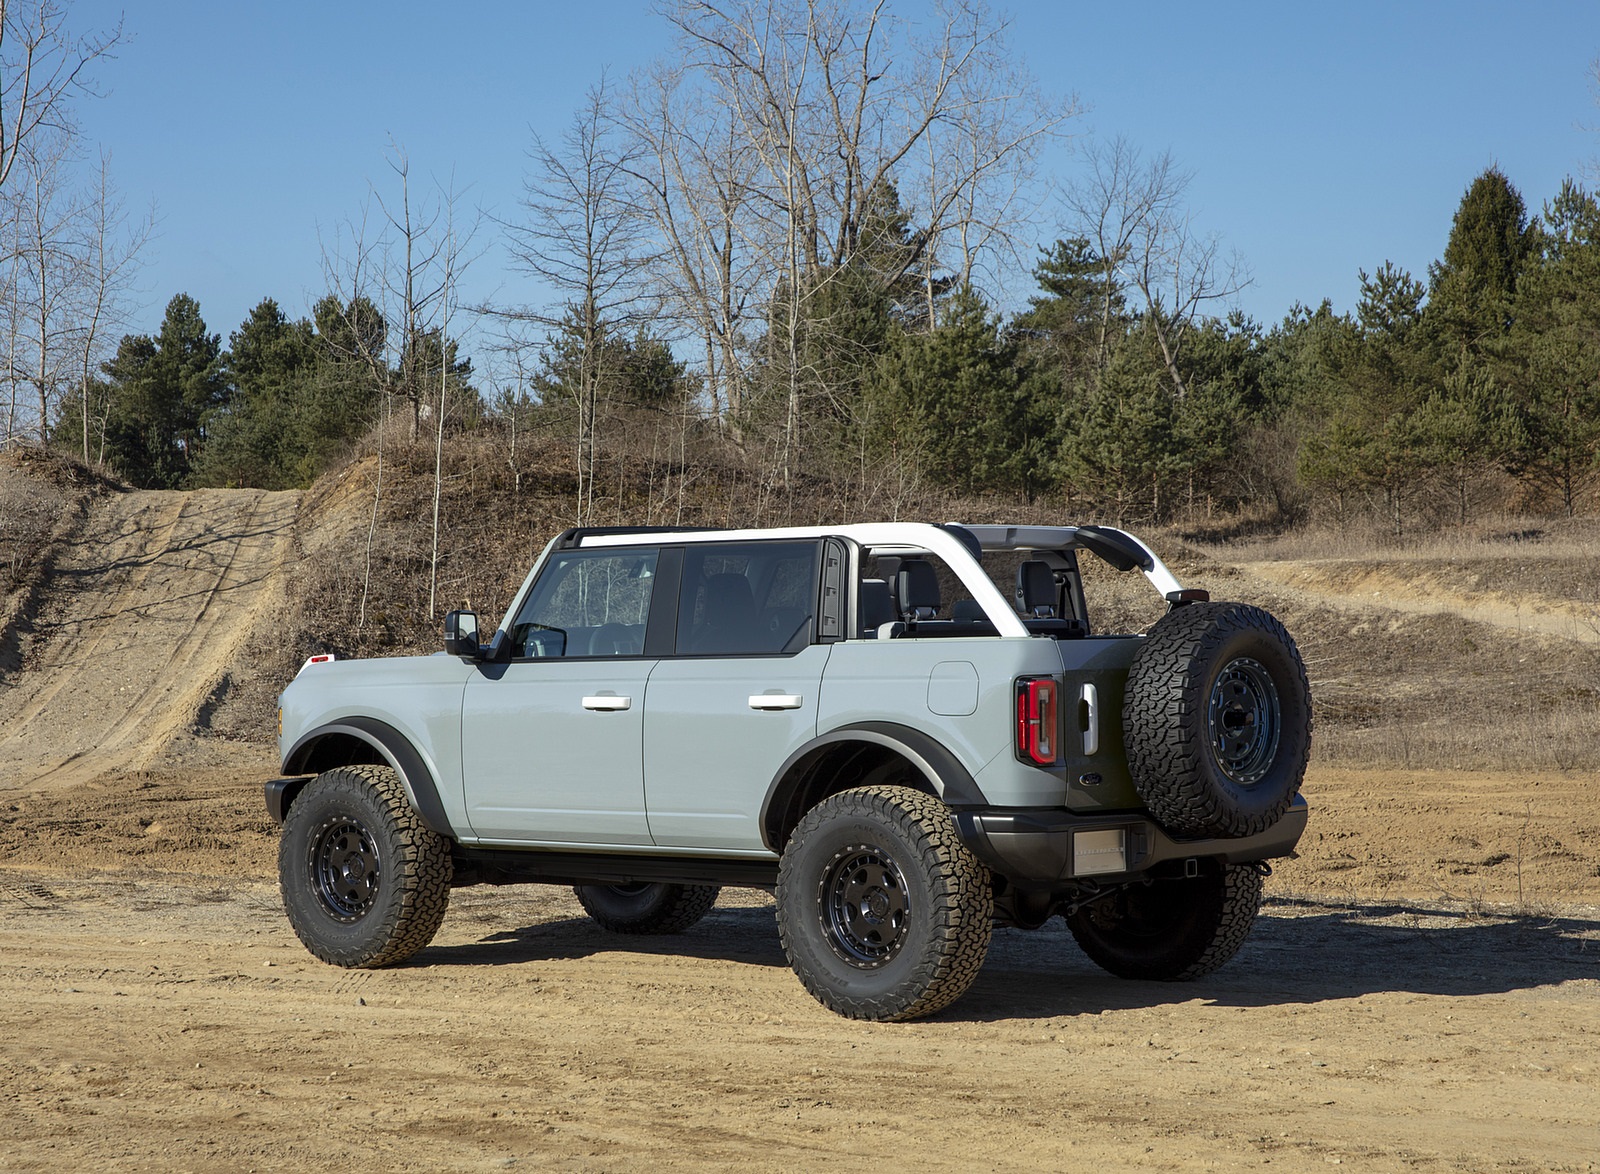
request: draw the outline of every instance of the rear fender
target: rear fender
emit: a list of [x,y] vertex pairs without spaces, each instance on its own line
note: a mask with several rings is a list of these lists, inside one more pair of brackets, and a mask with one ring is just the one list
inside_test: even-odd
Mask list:
[[874,748],[903,761],[924,780],[925,789],[952,807],[983,806],[987,801],[970,772],[950,750],[926,732],[891,722],[862,722],[840,727],[813,739],[790,756],[770,783],[762,810],[762,840],[772,850],[780,853],[793,827],[813,804],[840,790],[860,783],[852,780],[841,786],[833,779],[821,775],[827,763],[852,748]]

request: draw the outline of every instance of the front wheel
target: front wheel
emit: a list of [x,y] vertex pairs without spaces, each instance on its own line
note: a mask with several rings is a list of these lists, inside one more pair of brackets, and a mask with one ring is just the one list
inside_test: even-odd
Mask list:
[[782,854],[776,892],[779,935],[794,971],[811,994],[826,1007],[851,1018],[887,1021],[910,1020],[941,1010],[961,996],[976,978],[988,949],[994,912],[989,872],[959,838],[948,809],[937,798],[905,787],[873,786],[846,791],[822,801],[802,819]]
[[1084,905],[1064,918],[1073,936],[1089,958],[1109,972],[1123,978],[1168,981],[1190,980],[1209,974],[1234,957],[1252,928],[1261,903],[1263,879],[1256,865],[1227,865],[1201,860],[1198,876],[1158,876],[1145,883],[1134,883]]
[[589,916],[608,931],[632,934],[675,934],[686,930],[703,918],[713,906],[720,892],[719,886],[640,882],[630,884],[574,886],[574,893]]
[[420,821],[392,768],[358,764],[327,771],[307,784],[290,808],[282,830],[279,853],[280,891],[289,922],[304,945],[319,959],[345,967],[378,967],[406,959],[431,942],[447,909],[453,870],[449,844]]

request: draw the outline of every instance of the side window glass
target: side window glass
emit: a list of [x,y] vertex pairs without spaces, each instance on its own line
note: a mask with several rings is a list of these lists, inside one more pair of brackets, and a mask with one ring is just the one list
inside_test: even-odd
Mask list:
[[[940,557],[931,553],[889,553],[868,550],[863,556],[863,578],[858,588],[859,612],[857,632],[864,637],[873,638],[883,624],[893,621],[915,622],[921,635],[994,635],[998,632],[955,571]],[[988,571],[994,555],[986,555],[983,566]]]
[[810,642],[816,611],[818,542],[691,546],[686,548],[677,633],[677,652],[702,655],[775,654],[795,650]]
[[632,656],[642,654],[658,554],[655,549],[633,549],[623,551],[601,550],[558,553],[539,578],[512,625],[513,657]]

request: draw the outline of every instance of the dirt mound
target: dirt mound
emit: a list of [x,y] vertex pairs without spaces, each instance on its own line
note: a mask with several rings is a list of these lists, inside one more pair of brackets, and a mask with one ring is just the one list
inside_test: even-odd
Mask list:
[[290,558],[298,494],[250,490],[126,493],[96,500],[51,568],[50,580],[28,620],[17,650],[24,669],[13,676],[0,698],[0,779],[31,787],[59,787],[93,778],[110,769],[141,770],[181,752],[208,710],[230,688],[230,668],[241,660],[253,629],[281,597],[283,573]]
[[[1535,633],[1600,646],[1600,602],[1595,601],[1592,563],[1581,568],[1562,564],[1540,566],[1541,575],[1534,579],[1526,562],[1494,559],[1473,567],[1454,562],[1436,563],[1413,561],[1375,562],[1335,560],[1289,560],[1250,563],[1250,573],[1282,586],[1304,591],[1352,608],[1373,607],[1416,614],[1450,614],[1515,633]],[[1589,598],[1566,598],[1546,592],[1550,585]]]

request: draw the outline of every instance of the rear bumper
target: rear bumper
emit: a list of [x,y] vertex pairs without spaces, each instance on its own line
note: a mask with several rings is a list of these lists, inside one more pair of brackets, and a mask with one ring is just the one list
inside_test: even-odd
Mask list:
[[957,810],[953,814],[963,840],[993,872],[1020,888],[1039,890],[1090,877],[1097,879],[1135,876],[1167,861],[1209,857],[1234,864],[1290,856],[1304,831],[1309,810],[1303,797],[1296,796],[1289,810],[1269,830],[1248,837],[1183,840],[1173,838],[1152,821],[1135,813],[1079,815],[1060,809]]

